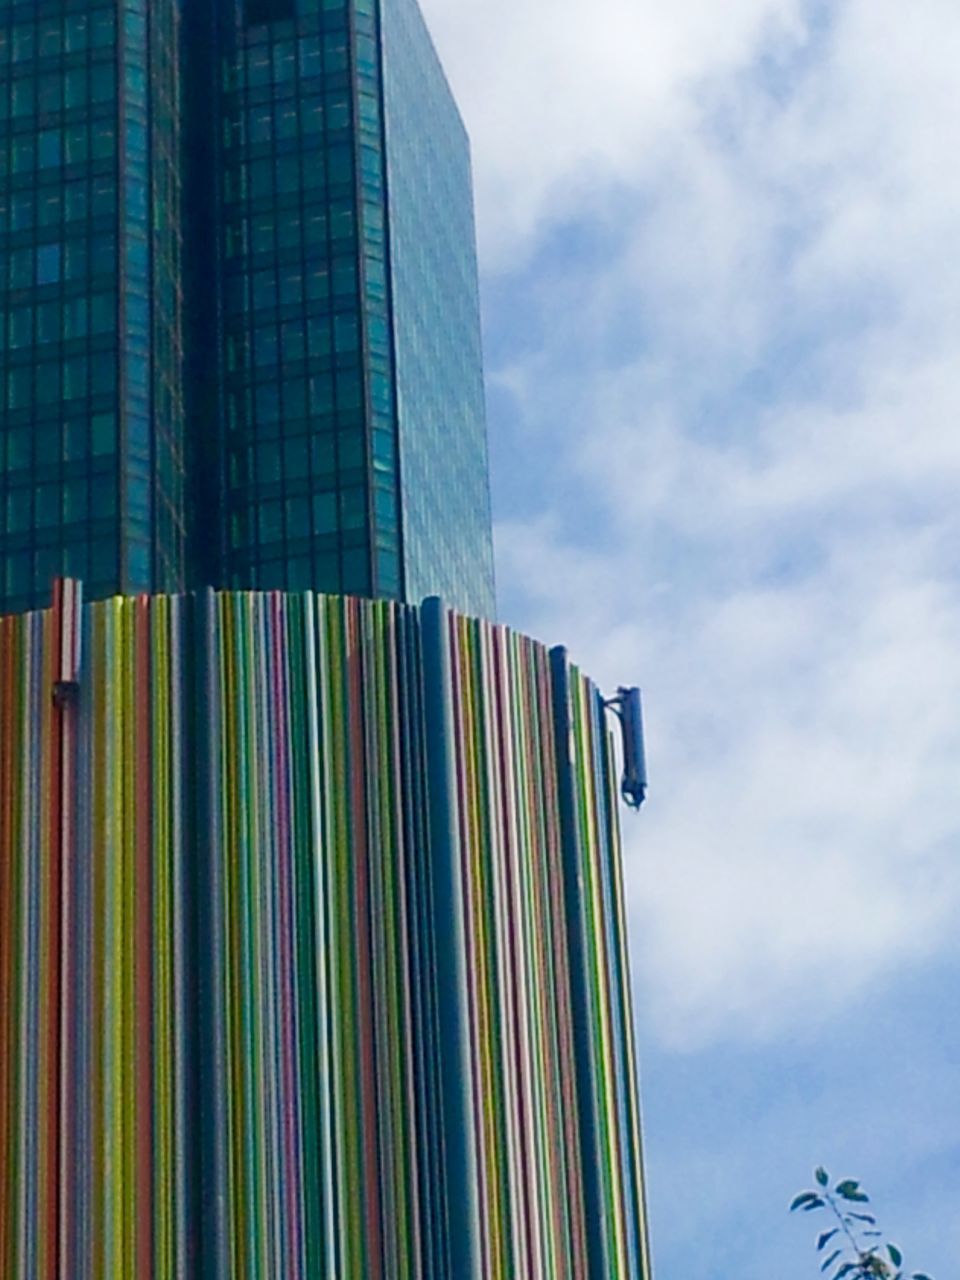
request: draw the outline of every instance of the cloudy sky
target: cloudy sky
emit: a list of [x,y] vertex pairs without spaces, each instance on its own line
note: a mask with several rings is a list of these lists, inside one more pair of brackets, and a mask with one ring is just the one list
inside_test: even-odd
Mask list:
[[911,1267],[955,1280],[960,1249],[960,801],[956,779],[960,752],[960,13],[952,0],[423,0],[474,141],[482,256],[501,615],[547,641],[562,640],[606,687],[639,681],[645,687],[653,790],[648,810],[625,825],[657,1280],[804,1280],[815,1275],[811,1222],[787,1218],[784,1207],[817,1162],[863,1179]]

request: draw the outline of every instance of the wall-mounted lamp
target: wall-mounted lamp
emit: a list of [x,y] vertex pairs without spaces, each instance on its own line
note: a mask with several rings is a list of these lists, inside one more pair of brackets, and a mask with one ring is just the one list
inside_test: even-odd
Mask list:
[[638,811],[644,802],[648,785],[644,736],[642,701],[640,688],[621,688],[615,697],[606,701],[605,706],[614,711],[620,722],[623,747],[623,773],[621,783],[621,793],[626,805]]

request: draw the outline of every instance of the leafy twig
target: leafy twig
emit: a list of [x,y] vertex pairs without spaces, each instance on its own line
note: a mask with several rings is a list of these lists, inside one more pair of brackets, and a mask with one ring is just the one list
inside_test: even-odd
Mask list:
[[[833,1215],[838,1225],[820,1233],[817,1243],[817,1252],[823,1254],[830,1245],[831,1250],[820,1264],[820,1272],[825,1274],[834,1268],[829,1280],[908,1280],[902,1268],[904,1256],[896,1245],[884,1242],[875,1217],[870,1211],[854,1209],[851,1205],[869,1205],[869,1198],[855,1179],[843,1179],[830,1190],[830,1177],[821,1166],[815,1172],[816,1190],[800,1192],[791,1203],[790,1210],[807,1212],[828,1209]],[[932,1280],[923,1273],[913,1273],[911,1280]]]

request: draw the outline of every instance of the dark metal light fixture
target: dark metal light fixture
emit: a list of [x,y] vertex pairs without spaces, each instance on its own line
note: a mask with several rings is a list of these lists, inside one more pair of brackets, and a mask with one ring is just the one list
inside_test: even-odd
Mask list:
[[606,707],[614,711],[620,721],[623,750],[623,773],[621,783],[621,793],[626,805],[638,811],[645,801],[648,782],[647,774],[641,690],[635,687],[630,688],[620,687],[616,696],[605,703]]

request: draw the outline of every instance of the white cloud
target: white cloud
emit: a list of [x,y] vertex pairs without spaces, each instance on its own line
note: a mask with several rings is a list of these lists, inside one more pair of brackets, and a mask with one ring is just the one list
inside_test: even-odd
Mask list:
[[[510,620],[569,646],[609,686],[634,677],[647,686],[653,787],[649,812],[626,825],[636,957],[646,999],[666,1042],[690,1045],[726,1035],[762,1036],[837,1008],[886,971],[956,946],[960,829],[955,782],[960,751],[960,578],[960,430],[960,174],[959,25],[949,0],[839,0],[835,3],[599,0],[426,0],[475,140],[485,246],[499,293],[522,303],[530,329],[493,375],[517,425],[511,471],[540,475],[536,492],[513,496],[498,531],[500,583]],[[589,257],[551,248],[551,236],[561,224],[598,228]]]
[[706,74],[735,71],[748,63],[759,40],[803,39],[801,0],[676,0],[667,6],[656,0],[484,0],[424,0],[424,8],[461,103],[476,148],[482,226],[488,251],[506,251],[535,235],[545,217],[561,217],[587,200],[597,184],[612,180],[632,182],[692,111],[686,92]]
[[[664,1039],[691,1045],[716,1036],[773,1034],[800,1018],[828,1016],[886,971],[955,945],[960,879],[956,772],[960,751],[959,585],[957,581],[960,378],[943,351],[928,363],[894,362],[892,344],[884,343],[885,366],[867,339],[855,346],[865,394],[842,408],[815,399],[766,406],[746,433],[704,430],[681,396],[679,414],[647,362],[591,382],[581,394],[592,431],[566,444],[581,503],[591,500],[595,520],[588,537],[557,510],[503,524],[499,532],[501,579],[510,588],[513,616],[552,639],[563,638],[608,687],[633,678],[647,685],[653,779],[651,807],[639,824],[626,823],[638,973]],[[522,392],[528,416],[537,417],[536,377]],[[543,438],[557,422],[548,400]],[[645,402],[654,412],[630,417]]]
[[688,601],[680,584],[631,592],[629,561],[643,563],[642,545],[630,542],[613,560],[608,550],[591,557],[566,546],[554,528],[519,525],[500,529],[501,566],[525,594],[525,623],[553,640],[561,636],[610,689],[623,679],[643,679],[647,692],[652,782],[651,804],[640,820],[625,819],[633,925],[640,983],[662,1036],[672,1044],[697,1043],[715,1036],[769,1034],[805,1017],[828,1015],[884,972],[953,944],[960,897],[955,767],[960,751],[959,594],[940,578],[926,532],[903,544],[893,533],[867,551],[857,543],[836,549],[827,564],[802,583],[700,587]]
[[943,1189],[956,1179],[956,1131],[941,1106],[955,1051],[945,996],[956,964],[960,882],[960,572],[960,166],[960,97],[955,93],[960,37],[954,0],[670,0],[425,0],[474,139],[490,311],[501,603],[508,620],[569,649],[608,688],[633,679],[645,685],[652,789],[647,810],[624,818],[632,940],[646,1063],[652,1210],[658,1266],[681,1274],[804,1275],[810,1256],[785,1249],[774,1215],[816,1159],[858,1174],[884,1199],[883,1219],[916,1264],[947,1272],[957,1247],[942,1217]]

